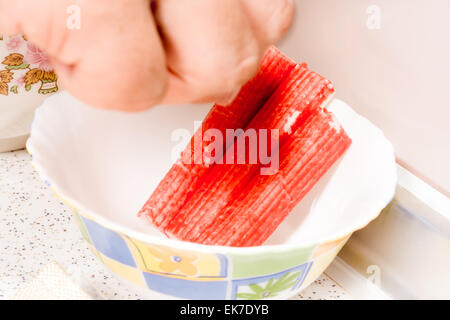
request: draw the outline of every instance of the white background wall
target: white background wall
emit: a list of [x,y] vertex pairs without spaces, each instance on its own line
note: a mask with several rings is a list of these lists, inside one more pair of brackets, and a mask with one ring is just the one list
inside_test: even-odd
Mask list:
[[[313,69],[323,74],[335,83],[337,90],[337,97],[347,102],[382,129],[395,146],[399,161],[416,174],[448,195],[450,191],[450,42],[450,0],[296,0],[297,10],[295,23],[287,38],[280,44],[281,49],[297,60],[308,62]],[[377,7],[379,11],[379,29],[377,29]],[[373,5],[374,11],[367,12],[368,8]]]

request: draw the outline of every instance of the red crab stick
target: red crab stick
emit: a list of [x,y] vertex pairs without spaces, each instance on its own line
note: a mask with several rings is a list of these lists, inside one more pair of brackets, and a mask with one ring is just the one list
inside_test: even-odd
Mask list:
[[[317,74],[307,69],[306,64],[298,66],[280,86],[266,104],[254,118],[246,129],[255,129],[257,133],[261,129],[277,129],[279,133],[278,145],[282,145],[288,139],[290,134],[312,113],[321,108],[322,104],[329,98],[334,91],[329,81]],[[199,187],[172,222],[167,226],[166,233],[179,239],[191,241],[206,229],[218,214],[252,178],[254,174],[259,174],[260,164],[232,164],[230,165],[217,165],[208,174]],[[235,144],[238,148],[244,145],[246,135],[240,135]],[[235,148],[229,148],[227,153],[235,153]]]
[[276,175],[268,176],[256,175],[253,179],[240,194],[238,198],[232,200],[205,232],[205,233],[195,241],[207,244],[238,246],[255,246],[263,244],[295,207],[330,168],[343,154],[351,144],[351,140],[329,112],[323,109],[309,119],[303,128],[299,128],[288,142],[280,149],[280,170]]
[[[262,59],[260,69],[256,76],[243,87],[231,104],[227,106],[215,105],[208,114],[197,132],[178,160],[172,167],[157,187],[138,215],[148,219],[156,226],[162,229],[170,222],[191,195],[196,189],[203,176],[209,170],[210,164],[203,161],[203,152],[210,142],[203,141],[203,133],[211,128],[220,130],[224,136],[226,129],[244,128],[281,83],[289,74],[296,64],[272,45],[267,51]],[[224,151],[230,146],[225,144]],[[193,141],[202,142],[198,145]]]
[[[249,202],[257,200],[252,198],[259,197],[256,190],[260,190],[264,194],[264,186],[281,174],[280,172],[276,175],[271,176],[266,176],[259,178],[256,175],[251,178],[252,180],[244,187],[240,189],[238,194],[232,199],[226,205],[207,228],[199,235],[190,241],[202,243],[214,243],[217,241],[228,241],[236,233],[236,229],[240,227],[234,220],[239,218],[240,207],[247,199]],[[309,116],[298,130],[303,132],[301,137],[306,140],[308,137],[308,131],[303,128],[309,128],[313,125],[315,117],[319,109],[315,109],[317,110]],[[276,199],[278,203],[279,209],[287,205],[286,199],[286,192],[282,189],[277,189],[275,193],[279,198]],[[282,162],[286,155],[281,152],[286,152],[286,147],[281,146],[280,153],[279,155]],[[298,135],[297,130],[291,139],[295,139]],[[227,230],[227,236],[222,235],[223,230]],[[272,197],[267,200],[274,201]],[[286,141],[287,146],[291,144]],[[282,166],[280,170],[283,170]]]

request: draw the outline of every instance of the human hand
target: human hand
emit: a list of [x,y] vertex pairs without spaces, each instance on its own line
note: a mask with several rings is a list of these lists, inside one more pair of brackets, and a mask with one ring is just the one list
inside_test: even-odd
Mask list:
[[[143,0],[0,0],[0,34],[25,34],[29,40],[46,51],[64,88],[83,101],[96,107],[126,111],[139,111],[161,103],[217,102],[224,103],[230,102],[241,86],[251,78],[257,70],[260,58],[269,45],[279,40],[291,24],[294,10],[292,0],[157,0],[152,2]],[[80,29],[67,28],[67,8],[74,4],[80,7]]]

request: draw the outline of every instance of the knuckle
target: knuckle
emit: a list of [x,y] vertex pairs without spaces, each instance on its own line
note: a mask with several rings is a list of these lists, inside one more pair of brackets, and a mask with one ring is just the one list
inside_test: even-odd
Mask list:
[[[122,107],[126,106],[129,111],[139,111],[147,109],[152,106],[156,105],[162,101],[166,94],[168,86],[168,81],[166,75],[156,75],[154,74],[147,78],[145,82],[136,83],[130,82],[128,86],[124,88],[119,94],[118,100],[123,100],[123,105]],[[139,90],[135,90],[139,86],[142,88]],[[132,96],[130,96],[130,92],[134,92]]]
[[226,66],[220,67],[221,71],[216,73],[220,77],[214,77],[214,81],[211,83],[211,77],[205,79],[209,85],[212,93],[219,94],[227,93],[232,92],[238,89],[249,80],[256,73],[259,66],[259,55],[256,53],[252,54],[248,54],[239,59],[235,60],[237,61]]
[[272,41],[275,42],[285,34],[290,27],[294,18],[295,10],[295,4],[293,0],[277,0],[277,6],[272,15],[271,24],[270,29],[272,34],[271,35]]
[[241,53],[231,52],[227,55],[230,56],[235,55],[235,58],[226,62],[220,60],[209,63],[203,68],[196,70],[195,73],[189,74],[188,78],[192,80],[195,87],[199,87],[202,94],[211,95],[219,95],[236,90],[251,78],[256,72],[259,66],[259,54],[257,51],[245,49],[240,52]]
[[152,85],[151,99],[150,103],[152,104],[156,104],[162,100],[166,94],[168,87],[168,78],[166,73],[155,78],[160,79],[158,80],[153,82]]
[[[88,97],[92,102],[96,106],[108,109],[119,110],[129,112],[143,111],[159,103],[165,95],[167,88],[167,77],[152,74],[143,79],[138,80],[127,77],[119,77],[113,76],[108,80],[101,84],[97,84],[99,90],[94,94],[89,93]],[[80,89],[85,89],[86,85],[92,86],[95,82],[94,80],[89,84],[85,84]],[[85,94],[83,90],[81,94]]]
[[246,57],[239,63],[235,69],[235,72],[232,79],[231,85],[232,89],[240,86],[247,82],[256,72],[259,66],[259,55],[255,53]]

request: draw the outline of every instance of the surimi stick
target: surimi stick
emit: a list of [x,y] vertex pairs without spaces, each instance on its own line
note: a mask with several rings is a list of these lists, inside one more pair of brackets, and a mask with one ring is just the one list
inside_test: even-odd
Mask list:
[[206,244],[237,246],[254,246],[262,244],[276,229],[286,217],[336,161],[340,158],[350,145],[351,141],[344,131],[335,121],[332,115],[327,110],[320,110],[304,128],[299,128],[289,142],[284,145],[280,151],[281,164],[279,174],[272,176],[266,176],[256,175],[238,199],[233,199],[233,203],[220,214],[217,219],[208,229],[205,236],[196,241]]
[[[203,231],[199,237],[190,239],[192,241],[206,244],[218,241],[227,241],[232,238],[239,226],[235,221],[236,217],[240,211],[240,208],[246,200],[250,203],[259,199],[258,190],[264,193],[275,192],[279,201],[278,206],[284,205],[283,201],[287,195],[284,189],[274,190],[265,190],[265,186],[271,183],[272,180],[278,179],[280,172],[276,175],[270,176],[262,176],[258,177],[255,175],[249,183],[237,193],[237,197],[231,199],[216,217],[212,223]],[[308,138],[307,134],[311,134],[310,128],[314,123],[314,114],[311,114],[305,121],[300,129],[293,134],[297,136],[301,133],[300,139],[306,140]],[[280,156],[281,162],[286,155],[281,153],[285,148],[281,147]],[[241,217],[246,219],[250,217],[247,213]],[[284,170],[281,166],[279,170]]]
[[[309,114],[314,113],[316,109],[320,109],[322,105],[334,92],[330,82],[319,75],[307,69],[305,64],[298,66],[280,86],[262,109],[257,114],[246,129],[279,129],[279,146],[283,145],[284,141],[289,139],[290,134],[308,118]],[[216,218],[219,213],[252,178],[254,174],[259,174],[260,164],[247,164],[243,165],[236,164],[232,165],[217,165],[210,171],[200,186],[178,214],[166,228],[166,233],[179,239],[191,241],[199,236]],[[239,144],[239,140],[246,139],[242,134],[235,144]],[[229,148],[228,153],[235,152],[234,148]]]
[[[203,161],[203,152],[210,143],[203,141],[203,133],[211,128],[220,130],[224,137],[226,129],[244,128],[267,100],[296,65],[293,61],[282,54],[279,50],[272,46],[267,51],[262,59],[260,69],[256,76],[243,87],[232,103],[228,106],[215,105],[209,113],[185,150],[160,183],[139,213],[139,216],[146,218],[157,227],[163,230],[190,197],[196,189],[198,184],[211,166]],[[202,141],[201,145],[196,145],[193,141]],[[230,145],[225,145],[223,150],[227,149]]]
[[[337,141],[330,151],[330,158],[326,160],[324,159],[318,164],[315,165],[319,167],[318,173],[314,176],[309,177],[309,182],[305,185],[300,184],[301,189],[294,191],[293,199],[287,209],[283,211],[274,219],[269,215],[267,219],[260,226],[258,230],[254,232],[252,231],[249,232],[250,237],[244,242],[240,242],[235,245],[240,246],[257,246],[263,244],[277,228],[295,207],[297,203],[299,203],[321,178],[333,165],[342,155],[347,149],[351,143],[351,140],[346,137],[340,137],[339,141]],[[273,210],[273,206],[266,212],[268,213]]]
[[[317,163],[311,162],[306,166],[304,170],[310,173],[308,177],[304,177],[303,180],[310,180],[305,184],[299,184],[303,192],[297,192],[295,198],[290,192],[289,197],[290,200],[286,206],[279,210],[276,203],[271,203],[267,206],[262,208],[265,212],[258,216],[259,220],[251,220],[258,225],[258,228],[251,228],[247,234],[240,238],[237,242],[233,242],[231,239],[226,240],[234,246],[255,246],[263,244],[284,220],[294,208],[320,179],[342,154],[348,146],[344,138],[340,137],[336,137],[327,143],[328,152],[331,154],[330,158],[322,158]],[[269,214],[276,209],[278,214],[274,215]]]
[[[278,209],[281,210],[289,203],[290,197],[284,188],[278,184],[273,182],[280,179],[285,168],[285,159],[289,154],[291,143],[287,143],[287,146],[281,147],[280,154],[281,163],[280,170],[277,175],[271,176],[255,176],[251,182],[242,190],[237,198],[232,200],[222,211],[208,229],[196,241],[206,242],[206,243],[222,241],[231,241],[235,235],[242,226],[236,221],[239,219],[248,219],[253,217],[253,212],[242,212],[241,208],[246,206],[245,201],[250,206],[254,203],[261,205],[266,199],[272,202],[276,200]],[[319,127],[316,120],[317,114],[312,114],[305,122],[302,127],[295,132],[292,139],[305,142],[311,139],[313,134],[317,135],[319,131],[325,129],[325,124]],[[269,197],[271,193],[277,195],[276,199]],[[322,138],[325,142],[328,136],[323,136]],[[312,147],[309,151],[310,155],[314,151]],[[225,229],[227,234],[222,233]],[[236,236],[240,237],[241,233]]]

